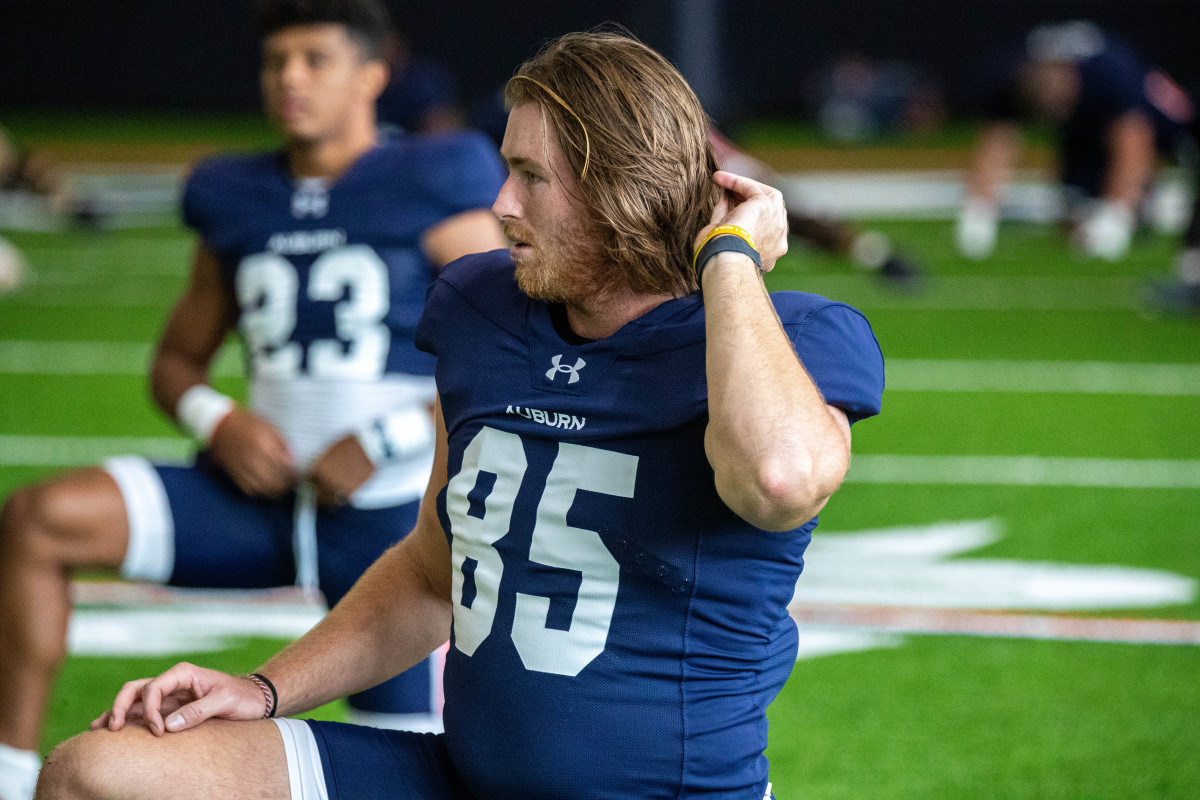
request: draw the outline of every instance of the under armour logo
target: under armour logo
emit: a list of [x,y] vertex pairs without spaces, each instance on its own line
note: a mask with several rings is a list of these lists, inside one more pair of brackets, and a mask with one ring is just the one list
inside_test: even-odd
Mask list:
[[557,374],[561,372],[566,372],[569,376],[567,382],[568,385],[579,381],[579,370],[583,368],[586,362],[582,358],[578,358],[576,362],[573,366],[560,363],[562,358],[562,353],[552,357],[551,361],[553,366],[546,372],[547,379],[553,382]]
[[327,188],[324,180],[319,178],[307,178],[299,182],[292,196],[291,203],[293,216],[299,219],[306,217],[319,218],[325,216],[329,207],[329,198]]

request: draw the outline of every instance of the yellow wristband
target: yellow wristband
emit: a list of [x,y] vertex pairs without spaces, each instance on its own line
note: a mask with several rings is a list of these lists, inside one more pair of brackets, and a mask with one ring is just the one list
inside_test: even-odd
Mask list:
[[696,269],[696,260],[700,252],[707,243],[714,238],[721,235],[733,235],[743,240],[753,249],[757,249],[750,234],[744,229],[738,226],[726,224],[715,227],[697,247],[694,252],[693,259],[693,269]]

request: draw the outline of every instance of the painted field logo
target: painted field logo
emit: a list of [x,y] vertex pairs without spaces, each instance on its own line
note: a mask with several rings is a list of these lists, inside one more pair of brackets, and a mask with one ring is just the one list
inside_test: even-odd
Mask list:
[[[945,522],[816,536],[805,554],[805,567],[789,608],[800,629],[799,658],[901,645],[905,634],[999,636],[1005,637],[1200,645],[1200,625],[1193,621],[1126,619],[1093,616],[1097,612],[1194,603],[1199,587],[1194,579],[1166,571],[1113,565],[1088,565],[960,556],[1001,540],[1004,525],[996,519]],[[1073,612],[1093,612],[1085,618]]]
[[586,422],[586,418],[555,412],[548,412],[543,410],[509,405],[506,413],[518,415],[547,426],[569,430],[581,430]]

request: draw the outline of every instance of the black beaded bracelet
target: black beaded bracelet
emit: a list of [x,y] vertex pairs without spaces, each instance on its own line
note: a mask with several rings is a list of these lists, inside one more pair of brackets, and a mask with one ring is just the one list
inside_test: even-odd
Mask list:
[[695,265],[698,281],[702,275],[706,264],[709,259],[721,252],[735,252],[743,254],[749,257],[761,271],[762,265],[760,253],[741,237],[731,234],[723,234],[710,239],[701,249],[695,258]]

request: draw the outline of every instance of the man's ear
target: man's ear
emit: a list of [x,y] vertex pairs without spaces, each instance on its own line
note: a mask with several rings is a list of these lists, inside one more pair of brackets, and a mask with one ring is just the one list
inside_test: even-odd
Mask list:
[[373,101],[377,99],[386,86],[390,78],[390,69],[386,62],[380,59],[372,59],[363,63],[359,68],[359,80],[364,93]]

